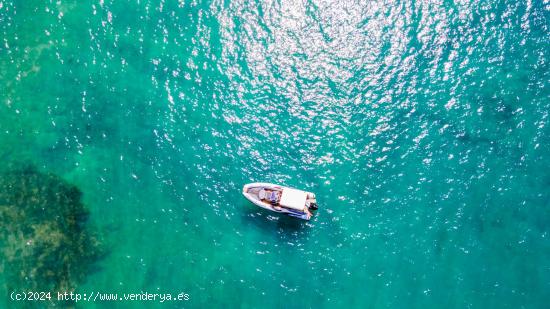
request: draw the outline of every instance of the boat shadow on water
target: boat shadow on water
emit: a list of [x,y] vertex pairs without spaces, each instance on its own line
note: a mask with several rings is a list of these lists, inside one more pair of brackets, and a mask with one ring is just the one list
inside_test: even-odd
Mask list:
[[246,226],[253,226],[261,230],[268,231],[283,229],[287,232],[304,232],[308,231],[308,228],[311,223],[307,221],[281,214],[277,214],[263,209],[253,208],[249,205],[243,203],[242,220]]

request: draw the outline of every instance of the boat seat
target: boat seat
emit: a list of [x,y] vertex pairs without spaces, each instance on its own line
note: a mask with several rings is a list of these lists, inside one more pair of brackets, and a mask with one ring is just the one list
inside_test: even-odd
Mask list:
[[266,193],[265,189],[261,189],[258,194],[260,200],[266,199],[267,191]]
[[278,203],[279,199],[279,193],[275,191],[269,191],[269,192],[264,189],[262,189],[258,192],[258,196],[260,200],[266,200],[274,204]]

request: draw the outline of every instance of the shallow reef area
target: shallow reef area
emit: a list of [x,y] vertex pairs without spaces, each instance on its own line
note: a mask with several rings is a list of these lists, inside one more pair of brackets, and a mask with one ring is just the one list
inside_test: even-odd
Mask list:
[[30,165],[0,172],[0,271],[6,282],[2,288],[8,291],[73,291],[97,265],[97,261],[104,255],[104,247],[98,235],[88,223],[89,212],[81,201],[82,193],[78,188],[54,174],[41,172]]

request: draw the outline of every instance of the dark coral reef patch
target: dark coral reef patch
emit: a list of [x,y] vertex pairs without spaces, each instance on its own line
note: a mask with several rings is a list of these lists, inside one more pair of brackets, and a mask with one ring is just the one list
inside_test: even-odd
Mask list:
[[85,279],[104,252],[103,247],[97,235],[87,222],[89,213],[81,201],[81,193],[78,188],[53,174],[40,172],[35,167],[26,167],[0,173],[0,271],[6,282],[6,290],[47,291],[72,291]]

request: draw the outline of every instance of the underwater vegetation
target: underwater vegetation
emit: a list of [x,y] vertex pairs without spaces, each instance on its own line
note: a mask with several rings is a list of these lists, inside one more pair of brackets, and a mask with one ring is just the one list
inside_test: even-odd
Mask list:
[[28,166],[0,173],[0,271],[5,278],[7,290],[44,291],[72,291],[81,283],[104,253],[103,246],[97,235],[87,222],[89,213],[81,201],[81,191],[75,186],[53,174],[40,172],[33,167]]

